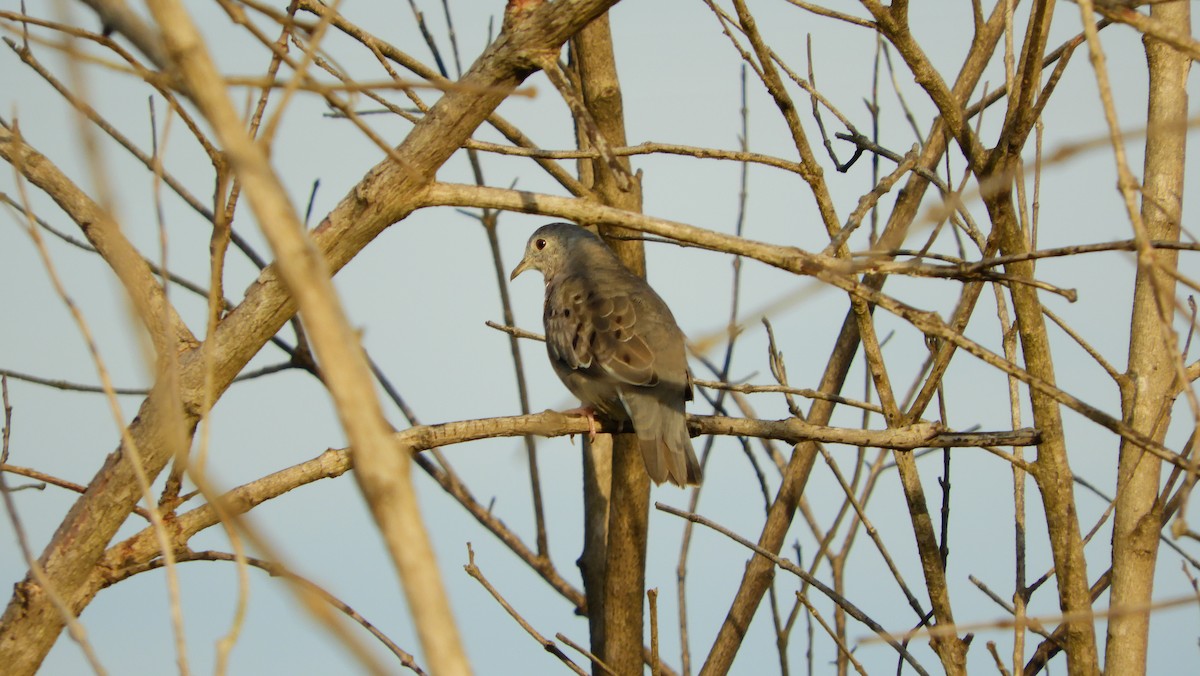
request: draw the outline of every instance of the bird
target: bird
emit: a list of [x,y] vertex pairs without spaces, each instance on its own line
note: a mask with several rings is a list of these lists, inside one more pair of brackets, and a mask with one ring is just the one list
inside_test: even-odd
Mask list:
[[687,429],[685,404],[694,398],[685,350],[685,338],[666,303],[641,277],[631,272],[596,234],[576,224],[560,222],[540,226],[529,238],[523,258],[511,272],[510,281],[526,270],[540,270],[545,280],[544,320],[547,350],[554,371],[566,386],[585,406],[577,411],[587,415],[592,433],[596,411],[615,421],[631,423],[639,443],[647,474],[657,485],[667,481],[680,487],[699,484],[703,476]]

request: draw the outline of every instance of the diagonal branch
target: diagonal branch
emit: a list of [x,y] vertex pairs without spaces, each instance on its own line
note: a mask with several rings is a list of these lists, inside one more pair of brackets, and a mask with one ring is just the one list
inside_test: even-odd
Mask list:
[[[506,23],[503,31],[461,80],[467,88],[446,93],[395,150],[402,162],[386,159],[366,174],[312,234],[314,245],[323,253],[329,271],[335,273],[385,229],[418,207],[421,193],[438,169],[505,98],[503,92],[513,89],[536,69],[533,54],[555,53],[567,38],[613,4],[616,0],[579,0],[539,4]],[[76,613],[92,598],[85,583],[105,547],[130,512],[140,494],[127,453],[114,453],[108,457],[85,494],[75,503],[40,559],[46,572]],[[204,345],[211,363],[212,401],[221,395],[244,366],[297,310],[275,267],[267,267],[247,292],[244,301],[227,315]],[[198,348],[179,355],[178,383],[183,402],[164,384],[156,384],[127,431],[142,453],[146,473],[153,477],[161,471],[174,447],[164,435],[179,429],[171,411],[184,410],[184,429],[190,436],[203,412],[206,359]],[[0,620],[0,661],[11,674],[32,674],[62,631],[63,622],[44,595],[26,584],[26,592],[13,597]],[[97,3],[126,10],[123,3]]]
[[214,129],[276,257],[276,266],[298,305],[342,425],[354,449],[355,475],[385,540],[400,577],[430,667],[435,673],[466,674],[471,673],[411,481],[409,459],[394,452],[366,358],[333,288],[330,272],[319,250],[305,234],[304,228],[268,158],[264,146],[253,141],[245,130],[201,36],[182,5],[176,0],[156,0],[149,5],[162,31],[170,57],[190,95]]
[[83,234],[109,265],[120,280],[160,356],[194,347],[198,343],[174,308],[168,303],[162,288],[147,263],[124,235],[114,217],[88,196],[50,160],[26,143],[15,128],[0,119],[0,157],[7,161],[27,179],[51,197],[78,225]]

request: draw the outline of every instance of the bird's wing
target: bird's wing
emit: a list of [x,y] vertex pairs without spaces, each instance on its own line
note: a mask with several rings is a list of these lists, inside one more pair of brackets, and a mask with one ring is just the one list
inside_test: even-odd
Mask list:
[[546,338],[551,355],[569,368],[588,372],[597,377],[609,377],[620,383],[646,387],[656,385],[659,379],[655,369],[655,353],[647,339],[644,330],[652,328],[639,313],[639,309],[631,295],[639,290],[576,275],[559,278],[548,286],[545,313]]

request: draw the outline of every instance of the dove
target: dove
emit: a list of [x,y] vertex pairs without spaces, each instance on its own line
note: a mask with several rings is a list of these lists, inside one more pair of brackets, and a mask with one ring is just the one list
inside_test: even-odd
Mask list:
[[596,411],[616,421],[631,423],[640,445],[647,475],[658,484],[668,481],[679,486],[699,484],[702,475],[686,425],[685,402],[692,399],[691,377],[687,365],[683,334],[666,304],[644,280],[627,269],[599,236],[573,223],[553,223],[540,227],[530,237],[523,258],[511,272],[510,281],[529,268],[541,271],[545,280],[544,320],[548,355],[554,370],[569,390],[581,400],[593,430]]

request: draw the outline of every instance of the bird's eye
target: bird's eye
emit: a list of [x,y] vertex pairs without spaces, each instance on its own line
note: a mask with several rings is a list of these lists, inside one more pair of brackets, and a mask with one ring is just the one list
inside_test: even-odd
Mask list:
[[546,246],[548,242],[544,239],[537,239],[534,243],[534,247],[538,250],[543,250]]

